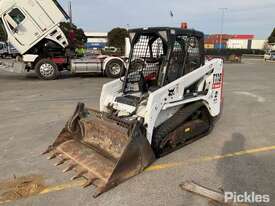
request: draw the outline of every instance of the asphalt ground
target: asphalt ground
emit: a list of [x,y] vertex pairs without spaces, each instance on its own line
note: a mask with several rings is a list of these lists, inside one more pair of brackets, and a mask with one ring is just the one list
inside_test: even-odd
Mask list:
[[55,161],[39,155],[43,151],[52,143],[74,110],[78,102],[84,102],[90,107],[98,109],[102,84],[111,80],[98,76],[78,76],[64,75],[61,79],[54,81],[40,81],[33,74],[23,75],[0,72],[0,197],[2,191],[1,184],[6,180],[34,175],[43,179],[44,188],[38,194],[25,198],[16,197],[8,203],[7,199],[0,199],[0,204],[24,206],[37,205],[61,205],[86,206],[90,205],[101,206],[140,206],[147,205],[158,206],[162,205],[185,206],[213,205],[208,200],[181,190],[179,184],[185,181],[193,181],[210,188],[238,193],[251,192],[270,195],[272,202],[265,205],[275,205],[275,105],[275,80],[275,64],[267,63],[257,60],[249,60],[242,64],[226,64],[225,68],[224,109],[222,117],[211,134],[169,155],[158,160],[148,170],[124,183],[95,199],[91,196],[96,192],[93,186],[83,189],[81,188],[82,180],[71,182],[72,173],[64,174],[60,171],[65,168],[54,166]]

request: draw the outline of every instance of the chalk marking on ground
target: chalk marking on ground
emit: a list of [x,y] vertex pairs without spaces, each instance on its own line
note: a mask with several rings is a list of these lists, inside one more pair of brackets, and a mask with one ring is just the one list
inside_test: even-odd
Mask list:
[[[64,184],[60,184],[49,186],[47,187],[37,194],[36,194],[32,196],[42,195],[54,192],[62,191],[68,189],[80,187],[86,183],[87,181],[86,179],[82,178],[80,178],[80,179],[63,183]],[[3,204],[12,202],[20,200],[21,199],[16,199],[18,200],[7,200],[1,201],[0,199],[0,204]],[[31,197],[30,195],[29,197]],[[26,198],[28,198],[27,196]]]
[[263,103],[267,101],[266,100],[264,97],[248,92],[242,91],[235,91],[237,92],[233,92],[238,95],[242,95],[250,97],[257,99],[257,100],[259,103]]

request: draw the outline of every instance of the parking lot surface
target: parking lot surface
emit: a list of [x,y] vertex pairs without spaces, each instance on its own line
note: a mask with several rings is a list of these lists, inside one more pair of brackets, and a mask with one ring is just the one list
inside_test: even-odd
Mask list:
[[23,75],[0,72],[0,181],[12,178],[33,175],[39,176],[45,183],[46,187],[55,185],[59,188],[48,189],[45,193],[9,202],[1,204],[26,206],[35,205],[44,206],[48,205],[115,206],[158,206],[162,205],[187,206],[212,205],[208,201],[195,195],[184,192],[178,187],[181,182],[192,180],[202,185],[218,190],[231,191],[239,193],[248,192],[255,192],[259,194],[267,194],[271,196],[271,201],[275,204],[275,114],[275,97],[274,93],[275,83],[275,64],[259,61],[247,61],[242,64],[225,64],[224,110],[222,117],[210,135],[156,161],[151,169],[133,178],[95,199],[92,196],[95,191],[93,186],[83,189],[79,185],[68,182],[73,173],[62,174],[63,167],[54,167],[55,160],[50,161],[39,154],[51,144],[59,133],[74,110],[78,102],[84,102],[90,107],[98,109],[101,90],[102,85],[111,80],[97,76],[84,77],[65,75],[60,79],[55,81],[41,81],[33,75]]

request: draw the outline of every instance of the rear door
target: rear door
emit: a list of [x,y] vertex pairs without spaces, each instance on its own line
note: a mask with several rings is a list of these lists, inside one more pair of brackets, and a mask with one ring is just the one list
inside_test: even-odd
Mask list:
[[42,33],[41,29],[39,29],[38,25],[33,21],[31,17],[27,15],[27,13],[16,7],[15,7],[6,13],[4,17],[7,24],[10,30],[15,38],[21,46],[29,46],[39,38]]

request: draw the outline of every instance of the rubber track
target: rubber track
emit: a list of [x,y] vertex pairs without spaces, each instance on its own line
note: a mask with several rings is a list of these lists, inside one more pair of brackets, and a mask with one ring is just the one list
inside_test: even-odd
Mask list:
[[176,114],[169,119],[167,120],[155,130],[152,142],[152,146],[156,155],[159,156],[160,156],[161,150],[160,145],[162,141],[168,134],[172,132],[180,126],[196,111],[203,106],[203,103],[201,102],[196,102],[184,108],[179,110]]

